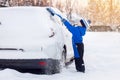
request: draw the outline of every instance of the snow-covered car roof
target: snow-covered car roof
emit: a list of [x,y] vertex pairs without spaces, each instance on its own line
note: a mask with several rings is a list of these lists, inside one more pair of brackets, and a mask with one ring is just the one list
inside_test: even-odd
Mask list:
[[[12,45],[16,44],[18,45],[16,46],[21,45],[20,40],[22,43],[31,44],[29,43],[33,42],[33,44],[35,44],[35,42],[39,42],[37,41],[33,41],[34,40],[34,38],[38,37],[38,33],[40,38],[42,37],[47,38],[48,38],[49,35],[51,31],[50,32],[50,28],[54,27],[55,26],[57,25],[54,23],[53,22],[50,18],[50,17],[49,13],[44,9],[46,8],[40,7],[10,7],[8,8],[0,8],[0,23],[1,21],[0,29],[0,33],[3,33],[1,34],[0,35],[1,36],[3,37],[1,38],[5,40],[1,40],[0,42],[1,46],[3,44],[9,45],[12,44]],[[6,37],[8,39],[9,36],[9,41],[5,39]],[[30,42],[31,39],[32,41]],[[36,45],[37,44],[39,43],[36,43]],[[4,33],[4,37],[3,35]],[[27,41],[28,43],[26,43]],[[46,34],[43,34],[44,33]],[[29,39],[29,42],[28,41]]]

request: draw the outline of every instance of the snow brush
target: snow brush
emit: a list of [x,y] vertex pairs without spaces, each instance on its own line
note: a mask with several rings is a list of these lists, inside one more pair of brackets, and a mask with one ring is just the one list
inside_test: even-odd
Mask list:
[[64,18],[60,17],[62,16],[58,14],[51,8],[46,8],[46,9],[52,16],[56,15],[57,16],[62,20]]
[[46,8],[46,9],[53,17],[55,14],[55,13],[53,9],[51,8]]
[[[53,16],[56,15],[57,16],[62,20],[63,19],[61,15],[57,14],[52,8],[49,7],[45,9]],[[80,22],[82,26],[87,28],[87,27],[91,26],[89,25],[91,22],[89,19],[88,21],[83,18],[80,20]]]

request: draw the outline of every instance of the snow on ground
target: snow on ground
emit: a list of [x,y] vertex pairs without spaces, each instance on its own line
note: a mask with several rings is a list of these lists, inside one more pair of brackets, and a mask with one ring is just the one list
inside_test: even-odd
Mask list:
[[52,75],[39,75],[27,73],[21,73],[17,71],[9,69],[7,69],[0,71],[0,80],[119,80],[120,78],[119,74],[120,74],[120,41],[120,33],[114,32],[87,32],[86,36],[84,37],[85,49],[85,53],[84,57],[86,66],[86,73],[84,73],[76,72],[75,68],[74,63],[67,68],[63,68],[61,73],[56,74]]

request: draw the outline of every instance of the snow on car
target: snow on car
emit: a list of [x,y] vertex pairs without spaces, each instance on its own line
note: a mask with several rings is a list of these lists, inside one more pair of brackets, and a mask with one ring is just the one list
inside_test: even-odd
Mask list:
[[61,61],[65,61],[62,59],[65,58],[66,53],[65,48],[64,36],[63,35],[62,28],[63,26],[54,20],[48,12],[47,13],[46,7],[7,7],[3,8],[0,8],[0,51],[0,68],[2,69],[6,68],[10,68],[18,70],[38,70],[38,73],[42,73],[41,72],[49,74],[53,73],[57,73],[61,71],[60,68],[61,70]]

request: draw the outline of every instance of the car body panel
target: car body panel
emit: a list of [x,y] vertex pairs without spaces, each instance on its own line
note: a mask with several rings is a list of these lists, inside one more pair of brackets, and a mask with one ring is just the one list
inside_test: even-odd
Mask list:
[[[13,52],[9,51],[11,53],[9,54],[8,54],[9,58],[27,58],[26,56],[24,57],[21,56],[32,54],[34,53],[35,54],[29,57],[33,59],[39,57],[41,58],[43,56],[39,56],[42,54],[46,56],[45,58],[47,58],[47,56],[51,58],[55,58],[60,59],[60,56],[53,57],[57,54],[59,55],[61,53],[63,44],[64,44],[64,39],[63,41],[62,33],[60,30],[60,25],[56,24],[52,19],[51,21],[50,14],[46,11],[45,7],[11,7],[9,8],[0,8],[0,13],[1,21],[2,25],[0,25],[0,39],[1,37],[0,44],[0,48],[22,48],[26,51],[22,52],[21,51],[19,55],[19,51],[16,51],[17,54],[14,54],[15,51],[11,54]],[[55,34],[56,35],[51,38],[49,36],[52,34],[51,28]],[[0,51],[0,54],[3,54],[4,56],[3,52]],[[3,57],[2,55],[2,58],[6,58],[7,56]],[[12,55],[13,56],[9,56],[9,55]],[[55,54],[52,54],[53,53]],[[44,56],[43,57],[44,59]]]
[[[60,70],[60,61],[62,58],[64,48],[62,47],[65,45],[64,41],[64,37],[62,31],[62,25],[55,21],[55,19],[51,18],[51,15],[47,12],[46,7],[7,7],[3,8],[0,8],[0,23],[1,21],[0,30],[0,68],[6,68],[25,69],[44,69],[49,71],[50,70],[59,72]],[[43,61],[47,63],[47,64],[48,65],[44,66],[37,64],[41,61]]]

